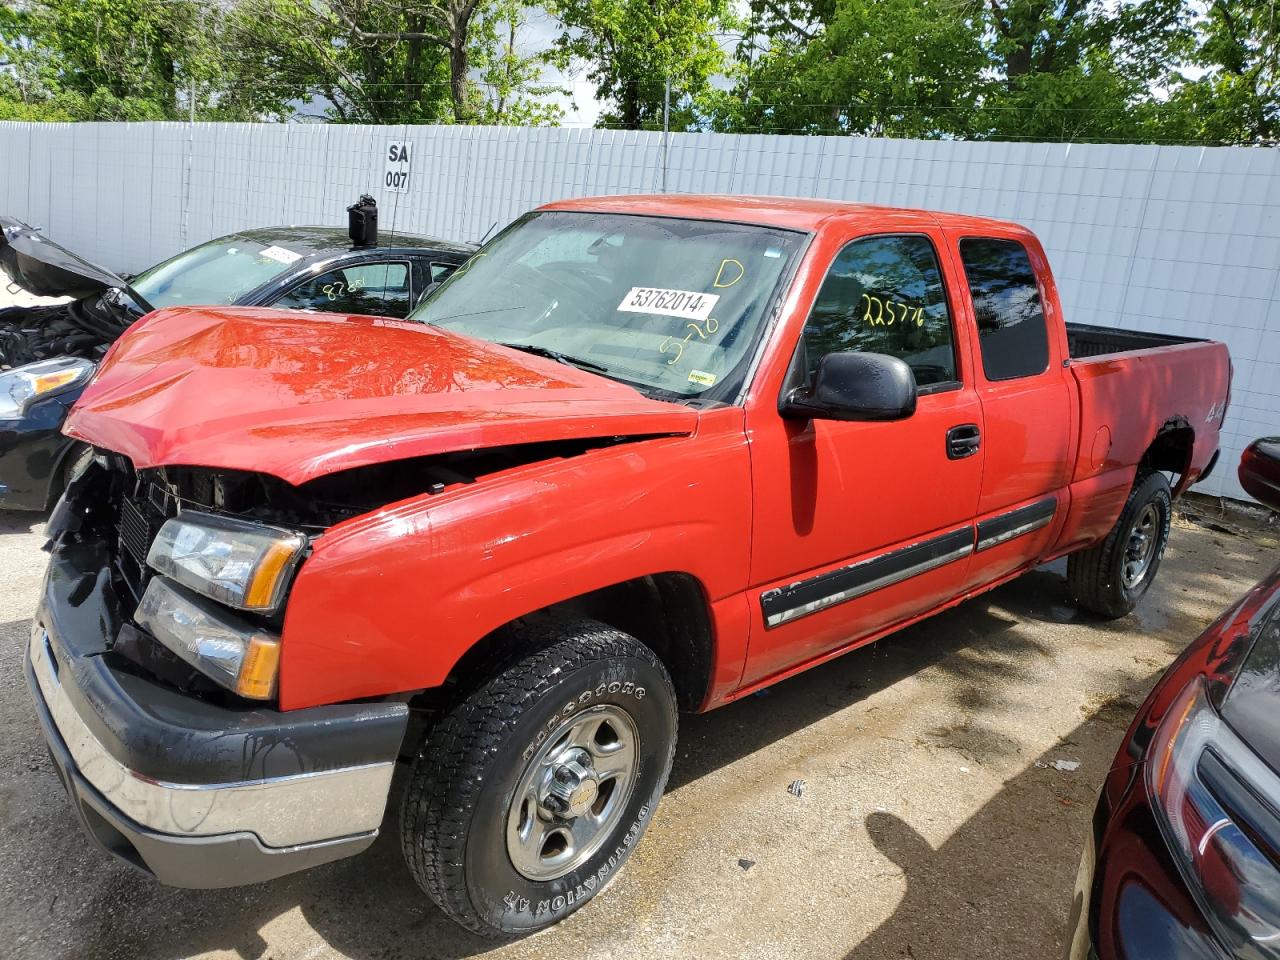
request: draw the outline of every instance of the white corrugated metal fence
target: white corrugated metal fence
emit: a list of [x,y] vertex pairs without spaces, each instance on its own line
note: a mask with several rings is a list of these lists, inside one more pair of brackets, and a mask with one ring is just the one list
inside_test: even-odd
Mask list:
[[[673,134],[666,152],[669,191],[815,196],[973,213],[1017,220],[1036,230],[1048,250],[1070,320],[1224,340],[1230,347],[1236,371],[1220,469],[1200,490],[1241,497],[1234,467],[1245,444],[1256,436],[1280,433],[1280,151],[1269,149],[888,140],[862,138]],[[381,226],[473,240],[541,202],[569,196],[657,191],[662,185],[662,134],[592,130],[433,126],[401,127],[227,124],[32,124],[4,122],[0,124],[0,212],[27,220],[67,247],[118,270],[137,270],[198,242],[242,228],[284,223],[345,224],[345,206],[367,191],[379,200]],[[386,187],[388,145],[410,142],[409,188],[399,193]]]

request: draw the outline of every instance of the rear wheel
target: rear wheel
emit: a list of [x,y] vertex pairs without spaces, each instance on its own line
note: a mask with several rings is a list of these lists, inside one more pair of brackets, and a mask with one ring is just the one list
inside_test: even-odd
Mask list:
[[1154,580],[1168,541],[1172,511],[1170,486],[1162,473],[1149,473],[1139,478],[1129,496],[1116,524],[1100,544],[1069,556],[1067,574],[1068,586],[1078,603],[1101,616],[1112,619],[1121,617],[1131,612]]
[[515,660],[450,711],[430,733],[413,766],[401,816],[402,849],[415,880],[448,915],[473,931],[493,935],[529,933],[553,924],[588,901],[613,878],[642,835],[666,785],[676,740],[676,699],[668,673],[653,652],[631,636],[594,621],[548,618],[516,628],[521,648],[535,650]]

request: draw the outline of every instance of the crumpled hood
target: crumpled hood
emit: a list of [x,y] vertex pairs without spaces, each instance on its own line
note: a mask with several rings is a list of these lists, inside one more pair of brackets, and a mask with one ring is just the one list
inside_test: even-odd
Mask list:
[[352,467],[447,452],[565,439],[691,433],[698,414],[685,406],[648,399],[629,387],[576,368],[422,325],[385,319],[248,308],[179,307],[152,313],[117,342],[66,422],[64,433],[130,457],[136,467],[190,465],[265,472],[295,484]]
[[80,257],[44,237],[29,225],[12,217],[0,216],[0,265],[12,281],[33,295],[45,297],[69,297],[79,299],[113,288],[129,289],[128,283],[117,275]]

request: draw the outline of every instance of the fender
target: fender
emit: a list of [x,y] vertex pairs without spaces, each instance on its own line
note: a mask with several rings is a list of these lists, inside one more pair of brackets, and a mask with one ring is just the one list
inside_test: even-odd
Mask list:
[[[321,536],[299,572],[288,603],[282,642],[280,696],[283,709],[419,690],[440,685],[466,650],[495,629],[533,611],[636,577],[679,570],[695,578],[708,599],[717,638],[730,624],[717,622],[732,605],[716,603],[740,591],[747,580],[751,531],[749,461],[740,407],[701,412],[693,436],[645,440],[594,451],[574,458],[517,469],[435,495],[424,495],[338,525]],[[738,659],[737,664],[712,664],[714,676],[740,669],[746,639],[729,636],[715,654]]]

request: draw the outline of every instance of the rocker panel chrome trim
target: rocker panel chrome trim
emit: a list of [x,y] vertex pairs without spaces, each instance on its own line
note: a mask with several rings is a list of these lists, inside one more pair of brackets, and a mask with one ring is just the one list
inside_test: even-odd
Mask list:
[[975,531],[971,525],[942,535],[877,555],[838,569],[763,593],[760,600],[766,627],[772,628],[906,580],[960,559],[973,552]]

